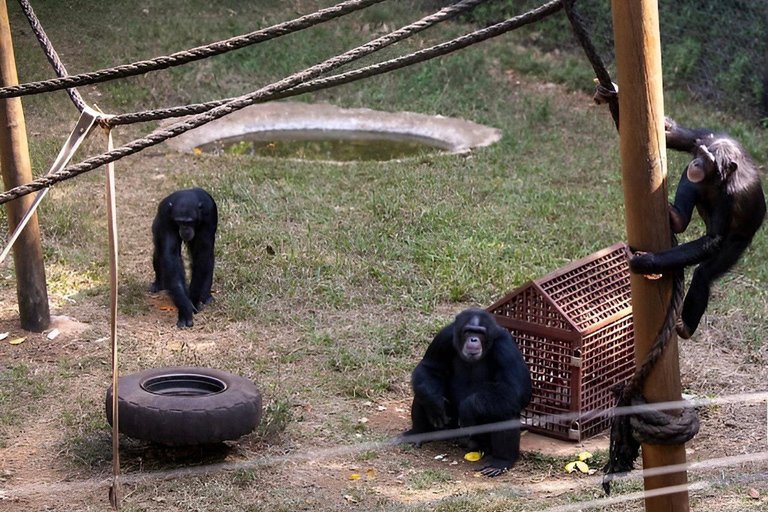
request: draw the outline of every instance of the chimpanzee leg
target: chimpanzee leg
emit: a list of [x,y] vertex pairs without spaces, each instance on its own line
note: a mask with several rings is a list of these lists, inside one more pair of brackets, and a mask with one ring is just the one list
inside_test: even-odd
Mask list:
[[742,238],[732,238],[727,240],[718,255],[709,260],[705,261],[695,269],[689,288],[686,295],[681,316],[682,325],[678,325],[678,334],[682,337],[688,339],[695,332],[707,307],[711,283],[726,272],[733,266],[751,242]]
[[[480,448],[488,452],[476,469],[486,476],[493,477],[500,475],[515,463],[519,455],[520,428],[510,428],[505,426],[503,429],[483,434],[472,436],[472,440],[476,441]],[[481,399],[479,393],[466,398],[459,407],[459,427],[467,427],[504,421],[515,413],[511,412],[502,415],[494,414],[494,410],[485,410],[492,406]]]
[[492,432],[490,435],[490,459],[482,461],[478,469],[482,474],[492,477],[500,475],[515,464],[519,456],[520,434],[520,428],[509,429]]

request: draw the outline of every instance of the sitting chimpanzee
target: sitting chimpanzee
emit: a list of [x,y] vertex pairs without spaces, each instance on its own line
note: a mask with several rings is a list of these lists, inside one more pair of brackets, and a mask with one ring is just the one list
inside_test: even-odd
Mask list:
[[[521,412],[530,401],[532,392],[530,373],[517,346],[508,331],[498,325],[491,314],[481,309],[469,309],[458,314],[453,322],[439,332],[429,346],[422,360],[412,373],[412,386],[415,394],[411,412],[413,428],[406,432],[405,436],[437,430],[473,426],[519,419]],[[485,452],[488,456],[477,470],[490,477],[498,476],[515,464],[519,454],[520,428],[518,424],[513,427],[473,436],[466,440],[471,448]]]
[[724,134],[702,129],[686,129],[668,119],[666,123],[666,141],[669,148],[692,153],[693,158],[682,175],[676,193],[674,203],[669,206],[671,229],[677,234],[686,230],[695,206],[706,225],[706,234],[698,239],[659,253],[636,253],[629,262],[632,271],[643,274],[654,274],[680,270],[688,266],[699,264],[694,272],[677,326],[678,335],[687,339],[694,333],[707,307],[711,283],[731,268],[750,244],[766,213],[766,204],[757,167],[748,154],[735,140]]
[[[211,290],[214,267],[214,241],[218,222],[217,207],[212,197],[205,191],[199,188],[176,191],[161,201],[152,226],[154,247],[153,264],[156,278],[151,287],[152,293],[164,289],[168,290],[178,310],[178,318],[177,327],[193,327],[193,314],[212,301]],[[185,271],[181,251],[182,242],[187,244],[191,260],[191,280],[188,289],[186,284]]]

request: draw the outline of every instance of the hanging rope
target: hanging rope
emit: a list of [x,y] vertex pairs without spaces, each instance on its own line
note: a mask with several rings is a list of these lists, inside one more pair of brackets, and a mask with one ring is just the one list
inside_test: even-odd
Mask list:
[[[0,98],[9,98],[59,90],[72,87],[99,83],[111,80],[133,76],[180,65],[229,52],[292,33],[379,3],[386,0],[348,0],[336,5],[305,16],[244,35],[160,57],[96,71],[53,79],[0,88]],[[22,7],[28,0],[19,0]]]
[[563,0],[563,6],[575,34],[594,70],[598,81],[597,92],[594,99],[597,104],[608,103],[610,111],[617,129],[619,128],[619,117],[618,90],[616,86],[612,81],[609,73],[592,42],[581,18],[574,8],[575,0]]
[[[69,179],[157,144],[252,104],[265,100],[265,98],[295,86],[323,72],[333,58],[329,60],[217,107],[171,127],[158,129],[147,136],[133,141],[112,151],[89,158],[78,164],[69,166],[50,176],[41,177],[28,184],[16,187],[0,194],[0,204],[52,185]],[[398,58],[347,73],[330,78],[335,78],[333,85],[350,82],[398,69],[445,55],[500,35],[525,25],[538,21],[562,8],[561,0],[553,0],[524,14],[444,43]]]
[[631,415],[613,416],[611,425],[609,461],[603,469],[605,473],[602,485],[606,494],[610,494],[610,485],[612,480],[631,471],[638,456],[641,444],[668,445],[678,445],[683,444],[695,436],[699,428],[699,422],[694,408],[689,405],[683,408],[679,415],[657,410],[648,405],[642,393],[644,383],[663,354],[670,340],[683,303],[684,289],[684,273],[678,272],[674,277],[672,297],[663,325],[643,363],[627,383],[615,389],[618,398],[616,407],[636,406],[641,407],[639,411]]
[[[112,482],[109,489],[109,500],[114,510],[120,511],[120,479],[118,399],[119,395],[118,380],[119,376],[118,367],[117,318],[118,292],[118,239],[116,201],[114,174],[114,163],[109,163],[106,169],[106,198],[108,217],[109,258],[110,266],[110,329],[111,351],[112,381]],[[113,149],[113,139],[111,130],[107,128],[106,133],[108,150]]]
[[[31,6],[27,0],[19,0],[19,3],[49,62],[52,66],[59,77],[63,77],[69,75],[66,69],[52,45]],[[66,90],[76,108],[81,112],[85,110],[86,104],[82,97],[76,89],[68,88]]]

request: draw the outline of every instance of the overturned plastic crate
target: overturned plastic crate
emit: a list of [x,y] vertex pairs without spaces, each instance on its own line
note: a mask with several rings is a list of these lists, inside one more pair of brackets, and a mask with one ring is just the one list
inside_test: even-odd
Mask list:
[[614,405],[615,397],[610,388],[628,379],[634,371],[634,337],[629,275],[625,244],[620,243],[604,249],[516,289],[487,308],[500,325],[508,329],[515,338],[530,370],[533,383],[532,401],[522,415],[523,422],[531,431],[567,440],[581,441],[597,434],[609,427],[609,418],[601,413]]

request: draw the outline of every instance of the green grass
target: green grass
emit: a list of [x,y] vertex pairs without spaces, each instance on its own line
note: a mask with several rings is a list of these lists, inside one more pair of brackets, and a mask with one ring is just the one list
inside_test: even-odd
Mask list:
[[[121,220],[120,327],[130,331],[121,341],[123,370],[178,364],[213,366],[256,378],[265,396],[264,419],[258,431],[236,448],[232,458],[256,457],[264,447],[281,456],[310,447],[344,446],[382,434],[358,422],[367,401],[409,400],[409,375],[434,333],[458,311],[472,305],[485,306],[521,284],[625,238],[618,139],[607,109],[591,106],[592,73],[581,54],[547,53],[526,47],[529,36],[510,35],[416,67],[296,99],[344,106],[456,116],[502,129],[503,139],[470,155],[426,155],[400,162],[355,162],[342,165],[229,155],[179,155],[162,145],[118,163],[118,209]],[[331,2],[249,2],[230,0],[219,5],[195,0],[174,4],[67,1],[42,3],[36,11],[72,73],[151,57],[257,29]],[[81,90],[110,114],[240,95],[414,19],[408,2],[395,2],[276,41],[181,68]],[[210,352],[164,350],[178,335],[173,320],[163,324],[144,321],[146,291],[151,277],[150,224],[157,202],[172,189],[203,186],[218,200],[220,220],[216,250],[215,303],[204,311],[193,334],[218,343]],[[101,170],[55,187],[39,211],[50,290],[58,309],[89,317],[95,337],[103,336],[107,302],[106,229]],[[61,449],[67,463],[91,476],[105,470],[111,455],[99,388],[79,396],[76,384],[82,371],[108,382],[107,351],[92,347],[86,356],[76,352],[52,364],[64,385],[50,386],[24,361],[0,369],[0,425],[16,426],[30,420],[34,398],[68,399],[56,419],[64,430]],[[221,510],[294,510],[327,505],[315,496],[299,467],[296,481],[284,481],[270,469],[254,468],[208,478],[194,477],[137,485],[124,509],[149,510],[164,503],[176,510],[203,509],[216,502]],[[763,228],[735,272],[718,283],[707,317],[736,350],[745,350],[745,364],[758,365],[767,329],[768,236]],[[24,99],[35,173],[45,172],[77,115],[63,92]],[[537,501],[501,485],[493,493],[473,492],[413,505],[397,504],[366,487],[350,489],[348,494],[370,510],[518,510]],[[696,102],[683,90],[666,91],[666,111],[683,125],[708,126],[733,132],[761,163],[768,161],[768,138],[755,124]],[[13,32],[22,81],[53,76],[26,27]],[[390,57],[473,30],[474,26],[454,21],[384,53]],[[414,469],[404,480],[414,491],[450,486],[456,479],[446,471]],[[167,452],[132,445],[126,462],[131,468],[162,467]],[[538,477],[565,464],[559,459],[526,460],[525,467]],[[156,125],[119,128],[115,134],[121,144],[141,135]],[[669,155],[670,198],[686,156]],[[562,496],[557,503],[594,499],[596,492],[577,489]],[[12,287],[12,268],[6,265],[0,277],[2,289]],[[358,455],[358,462],[385,463],[388,456]],[[101,140],[85,145],[82,156],[102,151]],[[16,7],[11,7],[13,27],[24,26]]]

